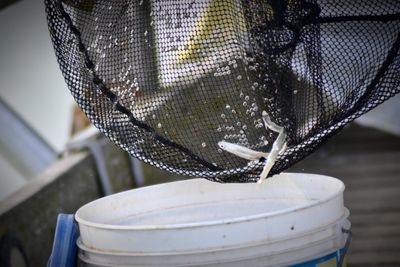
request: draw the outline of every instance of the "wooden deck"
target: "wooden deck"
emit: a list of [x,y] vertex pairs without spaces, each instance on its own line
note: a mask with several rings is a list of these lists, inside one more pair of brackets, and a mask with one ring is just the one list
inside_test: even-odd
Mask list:
[[345,205],[350,209],[353,235],[353,241],[350,248],[348,260],[349,266],[385,266],[389,267],[400,266],[400,137],[393,136],[376,130],[361,127],[353,124],[345,129],[338,135],[334,137],[308,158],[294,166],[290,171],[324,174],[339,178],[346,184],[345,199]]

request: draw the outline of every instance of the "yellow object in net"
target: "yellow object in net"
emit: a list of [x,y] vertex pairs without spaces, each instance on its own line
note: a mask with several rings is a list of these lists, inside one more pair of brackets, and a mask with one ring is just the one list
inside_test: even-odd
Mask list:
[[190,31],[189,35],[186,41],[179,50],[176,59],[175,66],[179,66],[185,63],[198,61],[204,58],[204,53],[213,48],[221,47],[226,44],[229,40],[236,38],[236,34],[244,33],[246,30],[245,17],[244,19],[243,9],[239,1],[235,0],[211,0],[200,16],[194,27]]

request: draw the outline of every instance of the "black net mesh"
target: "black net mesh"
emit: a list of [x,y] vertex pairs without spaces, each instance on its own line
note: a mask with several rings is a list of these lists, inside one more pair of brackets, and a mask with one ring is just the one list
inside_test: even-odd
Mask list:
[[219,144],[223,141],[259,155],[271,150],[278,133],[266,127],[263,114],[267,113],[272,122],[285,130],[287,149],[281,151],[269,175],[279,173],[311,153],[319,145],[348,123],[400,91],[400,1],[348,0],[323,0],[319,1],[283,0],[248,1],[244,0],[143,0],[139,1],[115,0],[111,1],[81,0],[45,0],[51,37],[62,72],[75,99],[96,127],[122,148],[132,155],[159,168],[185,175],[198,176],[221,182],[250,182],[258,179],[265,163],[265,156],[250,160],[221,148]]

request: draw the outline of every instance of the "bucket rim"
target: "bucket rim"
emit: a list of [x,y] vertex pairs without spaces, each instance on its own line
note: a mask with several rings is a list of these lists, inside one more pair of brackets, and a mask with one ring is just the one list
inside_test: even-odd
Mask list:
[[[346,208],[344,214],[339,219],[332,223],[316,228],[311,231],[307,231],[298,233],[297,235],[284,237],[282,238],[270,239],[267,241],[263,241],[251,243],[246,243],[242,245],[221,247],[222,248],[214,248],[207,250],[190,250],[175,252],[134,252],[120,251],[106,250],[89,247],[85,245],[80,237],[77,239],[76,243],[79,249],[85,251],[96,254],[118,256],[168,256],[191,255],[197,255],[205,253],[216,252],[220,252],[238,249],[241,249],[255,247],[269,243],[277,243],[293,239],[306,237],[306,236],[320,232],[328,228],[333,228],[347,224],[351,227],[351,223],[348,219],[350,214],[349,210]],[[314,242],[322,242],[336,237],[336,234]],[[290,250],[296,249],[295,247]]]
[[[79,226],[83,226],[105,230],[132,231],[164,230],[184,229],[193,228],[199,228],[206,227],[229,224],[234,224],[258,220],[264,218],[266,219],[283,215],[289,213],[301,210],[312,208],[323,203],[328,202],[342,194],[345,190],[345,186],[343,182],[337,178],[325,175],[308,173],[282,173],[278,175],[296,175],[316,177],[327,179],[337,182],[340,186],[336,192],[323,199],[319,199],[311,203],[299,205],[293,208],[288,208],[272,212],[267,212],[251,215],[219,220],[214,220],[198,222],[181,223],[162,225],[153,224],[145,225],[118,225],[103,223],[91,222],[80,217],[79,214],[82,210],[95,202],[111,196],[108,196],[90,202],[79,208],[75,214],[75,220],[78,222]],[[197,178],[193,179],[190,179],[165,183],[164,184],[183,183],[193,181],[203,180],[205,178]],[[138,189],[130,189],[132,190],[125,191],[112,195],[115,196],[129,192]],[[139,188],[139,190],[147,187],[162,186],[163,184],[157,184]],[[279,179],[276,175],[268,179],[270,179],[274,177]]]
[[[87,263],[107,267],[118,267],[116,266],[124,267],[128,267],[131,265],[114,265],[113,263],[96,261],[92,259],[88,259],[86,255],[80,250],[78,254],[79,259]],[[295,264],[299,262],[305,262],[312,259],[332,253],[341,249],[341,246],[338,244],[335,245],[337,246],[327,251],[322,252],[315,255],[302,258],[292,262],[291,264]],[[114,256],[119,257],[117,256],[134,257],[143,256],[147,257],[162,256],[160,257],[169,256],[173,256],[196,255],[196,253],[189,254],[164,254],[148,255],[150,254],[142,255],[136,255],[106,254],[105,253],[101,255],[108,256]],[[300,250],[302,247],[294,247],[294,248],[281,251],[276,251],[266,256],[269,257],[279,255],[285,253],[292,253]],[[315,246],[327,242],[339,239],[335,235],[334,237],[326,238],[310,243],[309,244]],[[210,265],[211,264],[221,263],[221,261],[212,261],[205,263],[198,263],[195,265],[189,265],[194,267],[197,266],[204,266],[204,264]],[[233,259],[229,261],[223,261],[223,263],[227,263],[234,262],[240,258],[236,259]],[[240,260],[250,259],[255,256],[250,256],[248,257],[241,257]],[[184,264],[175,265],[173,266],[182,267],[188,266]],[[219,251],[205,251],[204,254],[212,252],[221,252]],[[150,265],[152,267],[155,265]]]

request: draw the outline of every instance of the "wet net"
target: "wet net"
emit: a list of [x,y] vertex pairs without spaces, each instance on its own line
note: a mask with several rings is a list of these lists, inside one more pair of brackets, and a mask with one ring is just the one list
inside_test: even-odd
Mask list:
[[400,91],[400,1],[346,0],[323,0],[319,1],[281,0],[252,1],[240,0],[139,0],[135,1],[119,0],[108,1],[90,0],[45,0],[50,33],[58,61],[67,84],[77,102],[96,127],[129,154],[159,168],[179,174],[202,177],[219,182],[253,182],[258,180],[261,174],[270,176],[286,169],[309,154],[348,123]]

